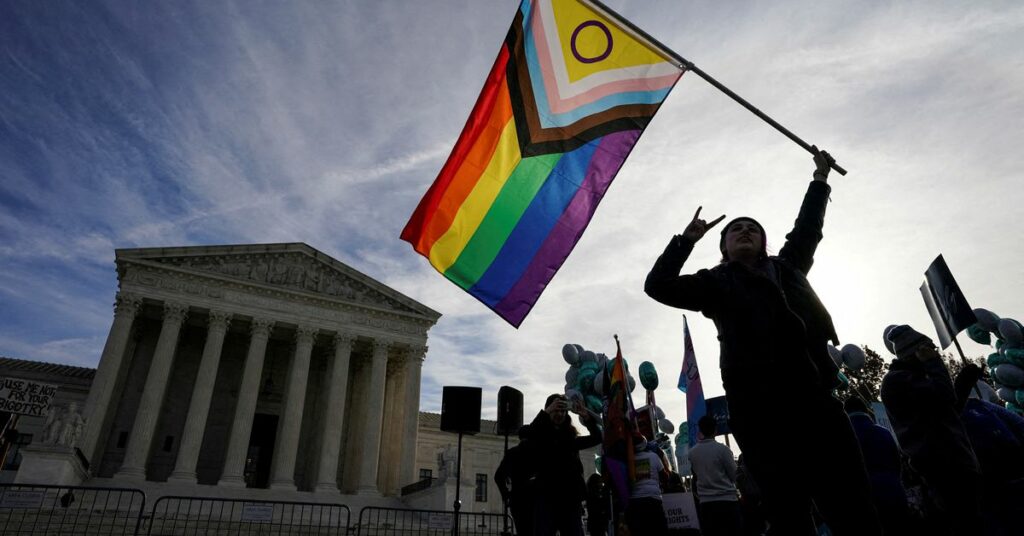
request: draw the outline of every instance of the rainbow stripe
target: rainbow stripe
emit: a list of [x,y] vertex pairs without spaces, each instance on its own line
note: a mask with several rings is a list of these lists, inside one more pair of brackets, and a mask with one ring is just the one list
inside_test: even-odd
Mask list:
[[604,194],[642,132],[683,72],[664,55],[585,0],[523,0],[469,119],[442,170],[413,213],[401,236],[447,278],[471,294],[513,325],[519,326],[583,233]]

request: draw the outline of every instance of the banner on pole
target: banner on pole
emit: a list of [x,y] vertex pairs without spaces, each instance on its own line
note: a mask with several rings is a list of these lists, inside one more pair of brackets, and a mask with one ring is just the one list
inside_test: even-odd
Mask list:
[[950,345],[957,334],[978,321],[952,274],[941,253],[931,264],[925,272],[926,281],[920,289],[923,299],[935,326],[941,346],[944,350]]

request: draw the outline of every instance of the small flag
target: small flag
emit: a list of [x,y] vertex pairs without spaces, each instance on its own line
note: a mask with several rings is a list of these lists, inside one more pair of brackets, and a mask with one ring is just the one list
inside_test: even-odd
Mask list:
[[666,52],[597,4],[584,0],[522,0],[502,47],[459,139],[437,178],[422,199],[400,235],[439,272],[518,328],[582,235],[603,196],[641,134],[684,71]]
[[608,410],[605,416],[605,425],[603,438],[604,460],[608,467],[614,490],[621,501],[628,501],[631,485],[635,478],[635,454],[633,445],[632,434],[635,427],[630,418],[633,412],[627,377],[626,365],[616,336],[617,353],[609,372]]
[[698,424],[699,419],[707,413],[706,404],[699,371],[687,321],[684,314],[684,357],[677,387],[686,394],[687,410],[687,421],[689,444],[691,447],[697,442],[699,433]]

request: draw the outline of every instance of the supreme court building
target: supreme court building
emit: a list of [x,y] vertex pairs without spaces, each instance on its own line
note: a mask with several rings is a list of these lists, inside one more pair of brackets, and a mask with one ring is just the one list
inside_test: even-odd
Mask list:
[[321,492],[371,497],[396,496],[402,486],[416,481],[416,454],[421,370],[426,354],[427,333],[441,314],[303,243],[126,249],[116,250],[118,289],[112,325],[82,411],[86,424],[75,444],[88,465],[87,484],[139,486],[152,482],[217,489],[261,488],[286,492]]

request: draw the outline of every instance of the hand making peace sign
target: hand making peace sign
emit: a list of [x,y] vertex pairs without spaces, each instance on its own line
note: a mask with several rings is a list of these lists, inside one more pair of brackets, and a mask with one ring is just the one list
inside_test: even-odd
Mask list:
[[725,218],[724,214],[709,223],[699,218],[703,206],[699,206],[692,220],[687,226],[682,236],[695,243],[703,237],[707,231],[719,223]]

